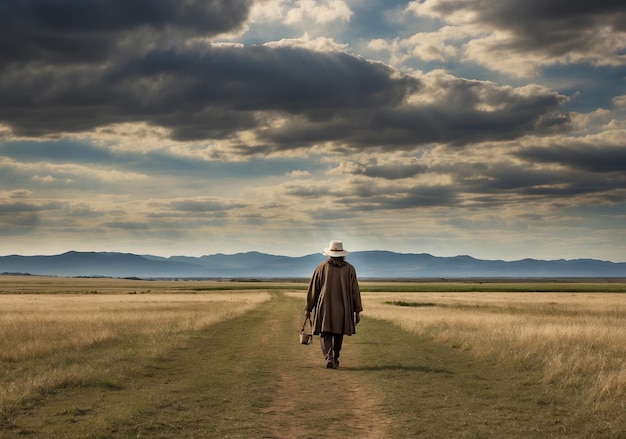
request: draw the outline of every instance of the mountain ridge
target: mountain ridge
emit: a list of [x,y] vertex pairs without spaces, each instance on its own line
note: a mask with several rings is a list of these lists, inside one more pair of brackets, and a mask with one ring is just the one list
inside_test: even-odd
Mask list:
[[[296,257],[275,255],[254,251],[231,254],[218,253],[196,257],[183,255],[166,257],[116,252],[81,252],[72,250],[58,255],[46,255],[26,256],[16,255],[0,256],[0,273],[18,273],[67,277],[86,276],[162,278],[295,278],[310,277],[316,266],[326,258],[321,254],[312,254]],[[436,256],[426,253],[399,253],[383,250],[371,250],[350,253],[347,260],[354,265],[360,278],[402,279],[421,278],[540,278],[561,277],[588,278],[599,277],[626,277],[626,262],[613,262],[587,258],[567,260],[542,260],[527,258],[515,261],[493,260],[481,260],[468,255],[445,257]]]

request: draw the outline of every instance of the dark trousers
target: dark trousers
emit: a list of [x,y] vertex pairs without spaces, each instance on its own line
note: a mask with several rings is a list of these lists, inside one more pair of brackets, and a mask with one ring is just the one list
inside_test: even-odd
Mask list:
[[321,332],[320,335],[320,340],[322,351],[327,361],[336,361],[339,357],[342,345],[344,335],[335,333],[327,332]]

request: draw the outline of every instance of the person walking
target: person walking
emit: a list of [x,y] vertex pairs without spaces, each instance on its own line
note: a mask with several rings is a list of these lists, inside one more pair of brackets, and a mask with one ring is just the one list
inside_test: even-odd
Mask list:
[[336,369],[339,365],[339,357],[342,346],[344,335],[350,336],[356,333],[356,326],[360,321],[360,314],[363,310],[360,292],[355,268],[344,259],[350,253],[344,250],[342,241],[332,240],[329,245],[322,253],[330,258],[319,264],[312,275],[307,294],[305,313],[305,318],[309,318],[314,311],[313,326],[313,333],[320,336],[321,347],[326,363],[326,367]]

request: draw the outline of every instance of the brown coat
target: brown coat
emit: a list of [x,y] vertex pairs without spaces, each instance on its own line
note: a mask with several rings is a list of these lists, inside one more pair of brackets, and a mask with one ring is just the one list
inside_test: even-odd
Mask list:
[[323,332],[329,332],[348,335],[355,334],[354,313],[362,312],[362,302],[355,268],[344,260],[341,266],[328,260],[318,265],[311,279],[307,295],[306,311],[311,312],[315,310],[313,321],[314,335]]

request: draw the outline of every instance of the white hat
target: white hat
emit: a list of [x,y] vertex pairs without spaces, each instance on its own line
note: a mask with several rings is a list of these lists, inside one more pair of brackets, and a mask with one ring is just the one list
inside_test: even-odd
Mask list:
[[347,255],[350,253],[343,250],[343,245],[342,241],[332,240],[329,244],[328,248],[325,248],[322,252],[324,255],[332,257],[342,257]]

